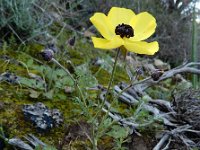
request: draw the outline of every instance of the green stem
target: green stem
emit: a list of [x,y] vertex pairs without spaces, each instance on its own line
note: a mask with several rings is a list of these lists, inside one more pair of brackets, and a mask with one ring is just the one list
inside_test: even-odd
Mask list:
[[[114,77],[115,69],[116,71],[117,62],[119,55],[120,51],[120,47],[119,49],[118,47],[117,52],[114,63],[111,75],[109,82],[107,91],[105,95],[105,97],[98,110],[94,117],[93,116],[94,120],[95,120],[95,119],[101,111],[104,106],[105,103],[108,95],[110,91]],[[96,131],[96,133],[95,132],[95,128],[94,127],[96,126],[93,126],[93,142],[92,140],[93,144],[92,142],[93,146],[93,150],[96,150],[97,148],[97,139],[96,139],[94,134],[97,134],[96,135],[97,138],[98,134],[98,131]],[[106,117],[108,114],[109,113],[106,113]],[[94,123],[95,122],[91,123],[94,124]],[[110,108],[109,109],[110,111]]]
[[112,71],[111,76],[109,82],[108,88],[106,93],[105,96],[105,97],[100,106],[99,109],[95,115],[94,118],[96,118],[101,111],[106,101],[108,95],[110,91],[110,87],[111,88],[114,77],[115,69],[116,71],[117,61],[119,56],[120,50],[120,48],[117,49],[117,53],[115,59],[115,60]]
[[93,128],[92,132],[93,136],[92,134],[93,138],[92,139],[93,150],[98,150],[97,145],[97,140],[95,134],[95,130],[96,132],[95,128],[95,124],[93,122],[92,124],[92,130]]
[[[198,57],[197,52],[197,33],[196,20],[196,16],[195,7],[194,5],[193,11],[193,15],[192,30],[192,61],[195,62],[197,61],[197,55]],[[197,75],[192,75],[192,79],[193,87],[196,88],[198,87],[198,79]]]
[[115,70],[116,70],[117,62],[119,55],[120,51],[120,47],[119,49],[118,47],[117,52],[114,63],[113,68],[109,82],[108,89],[107,90],[103,104],[103,106],[105,102],[109,93],[113,82]]

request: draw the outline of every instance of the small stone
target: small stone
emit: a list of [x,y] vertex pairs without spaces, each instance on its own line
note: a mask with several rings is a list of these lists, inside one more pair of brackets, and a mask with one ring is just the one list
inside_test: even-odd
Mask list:
[[144,69],[148,72],[152,72],[156,70],[156,69],[153,64],[144,64]]
[[64,90],[65,90],[65,93],[70,94],[74,91],[72,87],[66,86]]
[[84,32],[84,36],[86,37],[90,37],[96,35],[88,30],[85,31]]
[[0,75],[0,81],[3,80],[1,81],[5,81],[12,84],[16,84],[19,83],[19,77],[15,75],[15,74],[8,71],[5,72],[1,74]]
[[164,65],[164,62],[159,59],[154,59],[154,64],[156,67]]
[[165,70],[169,70],[171,68],[169,64],[168,63],[164,63],[162,60],[158,59],[154,59],[154,64],[157,69]]

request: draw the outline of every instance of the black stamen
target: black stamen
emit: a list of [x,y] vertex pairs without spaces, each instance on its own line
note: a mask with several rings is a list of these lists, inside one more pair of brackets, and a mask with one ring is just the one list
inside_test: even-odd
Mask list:
[[124,37],[129,38],[134,36],[134,32],[133,28],[129,25],[122,23],[123,24],[119,24],[115,29],[115,31],[116,35],[120,35],[121,39],[122,38]]

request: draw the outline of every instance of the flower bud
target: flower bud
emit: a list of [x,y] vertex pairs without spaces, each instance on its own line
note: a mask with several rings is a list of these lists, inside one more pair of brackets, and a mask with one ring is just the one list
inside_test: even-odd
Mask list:
[[45,61],[51,61],[52,57],[53,59],[54,53],[53,51],[49,49],[45,49],[44,51],[40,52],[40,54]]
[[161,76],[163,75],[164,71],[162,70],[157,70],[151,74],[151,78],[155,81],[158,81]]

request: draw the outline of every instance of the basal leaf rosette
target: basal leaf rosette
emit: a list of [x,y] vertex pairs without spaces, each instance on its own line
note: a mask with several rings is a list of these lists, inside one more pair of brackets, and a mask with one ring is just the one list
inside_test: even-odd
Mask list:
[[124,8],[114,7],[112,7],[107,15],[98,12],[93,15],[90,19],[90,20],[103,37],[104,38],[92,37],[92,40],[95,48],[111,50],[112,49],[118,48],[120,47],[127,50],[128,51],[133,52],[139,54],[153,55],[159,50],[159,46],[157,41],[150,42],[146,42],[143,40],[145,40],[151,36],[155,31],[156,27],[156,20],[152,15],[147,12],[142,12],[138,14],[135,14],[132,10]]

